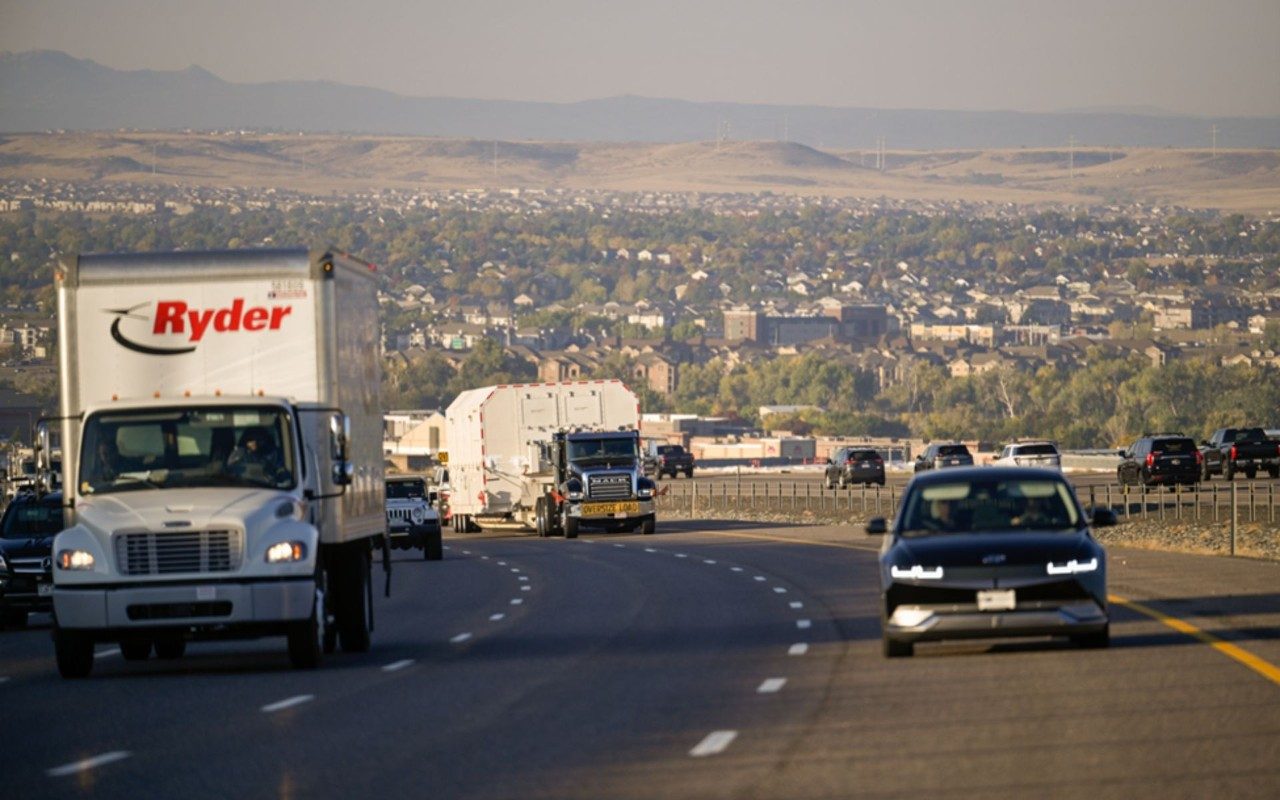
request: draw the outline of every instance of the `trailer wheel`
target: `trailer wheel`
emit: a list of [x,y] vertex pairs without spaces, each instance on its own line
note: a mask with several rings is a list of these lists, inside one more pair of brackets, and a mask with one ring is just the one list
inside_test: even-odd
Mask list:
[[81,632],[62,628],[55,625],[53,632],[56,660],[59,673],[64,678],[70,679],[87,677],[91,673],[94,662],[94,643],[91,637]]
[[318,583],[315,588],[315,596],[313,602],[313,611],[308,619],[290,624],[287,636],[289,659],[295,669],[314,669],[320,665],[326,633],[324,622],[325,614],[324,610],[325,598],[323,591]]
[[548,499],[545,495],[535,500],[535,525],[536,531],[539,537],[546,538],[550,533],[550,524],[548,504]]
[[346,652],[367,652],[370,646],[370,636],[366,603],[369,553],[364,542],[356,542],[344,546],[347,551],[330,569],[331,587],[334,593],[336,626],[342,650]]

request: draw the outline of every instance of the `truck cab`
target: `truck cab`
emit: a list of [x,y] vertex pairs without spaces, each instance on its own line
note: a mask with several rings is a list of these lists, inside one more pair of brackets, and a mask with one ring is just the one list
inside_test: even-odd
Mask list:
[[546,536],[553,527],[561,529],[567,538],[576,538],[580,526],[598,526],[614,530],[640,530],[647,535],[655,531],[654,499],[656,492],[654,481],[644,475],[639,446],[639,434],[635,431],[561,431],[555,433],[546,446],[546,458],[553,465],[555,489],[544,502],[554,505],[539,516],[539,533]]

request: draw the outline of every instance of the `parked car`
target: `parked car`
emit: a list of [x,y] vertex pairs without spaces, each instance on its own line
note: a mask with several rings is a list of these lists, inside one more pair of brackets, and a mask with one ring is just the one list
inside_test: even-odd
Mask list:
[[999,457],[992,462],[994,466],[1034,466],[1057,469],[1061,469],[1061,455],[1055,442],[1042,440],[1013,442],[1004,446]]
[[386,512],[390,544],[393,549],[421,548],[425,560],[440,560],[443,556],[442,529],[439,514],[429,500],[425,479],[419,476],[387,476],[386,481]]
[[1092,535],[1090,526],[1115,525],[1116,517],[1110,509],[1096,509],[1088,516],[1079,504],[1074,491],[1059,471],[1036,468],[968,468],[939,470],[913,478],[907,486],[890,532],[884,517],[871,518],[866,527],[868,534],[888,534],[880,550],[883,654],[890,658],[912,656],[916,642],[952,639],[1021,636],[1065,636],[1085,647],[1107,647],[1109,640],[1105,552]]
[[919,473],[923,471],[948,467],[969,466],[974,464],[973,457],[965,444],[952,442],[930,444],[922,454],[918,456],[914,464],[914,472]]
[[1171,486],[1179,484],[1193,486],[1200,480],[1203,456],[1191,437],[1176,434],[1150,434],[1142,436],[1128,449],[1117,451],[1123,460],[1117,468],[1117,479],[1123,485],[1141,485],[1145,486],[1166,485]]
[[650,443],[644,454],[644,466],[646,474],[653,475],[659,479],[665,474],[674,478],[682,471],[687,478],[692,478],[694,470],[694,457],[682,445]]
[[1273,478],[1280,478],[1280,444],[1270,438],[1262,427],[1246,428],[1222,428],[1215,430],[1211,437],[1200,444],[1201,464],[1201,479],[1207,481],[1215,474],[1222,474],[1226,480],[1232,480],[1237,473],[1243,472],[1248,479],[1253,479],[1259,471],[1265,471]]
[[862,447],[845,447],[837,449],[826,463],[825,480],[827,489],[844,488],[856,483],[885,485],[885,470],[883,457],[874,449]]
[[58,491],[38,497],[35,493],[25,492],[14,497],[0,518],[0,623],[7,627],[25,627],[28,613],[50,611],[52,607],[52,545],[54,536],[63,529],[62,496]]

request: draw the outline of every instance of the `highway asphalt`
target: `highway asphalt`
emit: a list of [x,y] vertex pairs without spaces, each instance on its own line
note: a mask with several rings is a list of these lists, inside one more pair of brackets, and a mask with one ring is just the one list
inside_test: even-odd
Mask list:
[[441,563],[397,554],[392,599],[378,599],[373,649],[365,655],[335,654],[316,672],[291,671],[282,640],[191,645],[183,660],[129,663],[106,644],[89,680],[65,681],[56,676],[46,617],[33,617],[30,630],[0,632],[0,700],[6,731],[0,753],[0,794],[6,797],[783,798],[1044,796],[1065,797],[1278,797],[1280,786],[1280,563],[1115,549],[1110,554],[1113,624],[1111,649],[1089,651],[1050,640],[922,644],[913,659],[887,661],[880,654],[875,541],[846,528],[668,520],[653,537],[588,533],[576,541],[505,535],[452,535]]

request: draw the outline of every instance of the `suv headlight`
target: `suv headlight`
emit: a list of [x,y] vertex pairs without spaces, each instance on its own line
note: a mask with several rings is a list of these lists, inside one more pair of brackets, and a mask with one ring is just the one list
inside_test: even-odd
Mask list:
[[420,506],[416,506],[411,509],[410,515],[414,524],[419,525],[424,521],[425,517],[424,509]]

